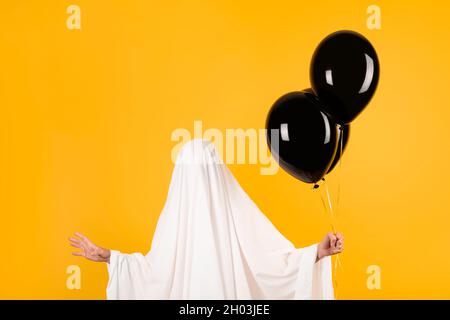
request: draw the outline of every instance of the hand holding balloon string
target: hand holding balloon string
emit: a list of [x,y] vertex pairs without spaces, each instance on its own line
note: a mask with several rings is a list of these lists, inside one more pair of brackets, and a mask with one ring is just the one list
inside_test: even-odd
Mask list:
[[320,260],[321,259],[326,256],[334,255],[343,252],[344,248],[344,237],[342,233],[338,232],[335,234],[331,232],[329,232],[318,245],[317,250],[317,256],[316,261]]

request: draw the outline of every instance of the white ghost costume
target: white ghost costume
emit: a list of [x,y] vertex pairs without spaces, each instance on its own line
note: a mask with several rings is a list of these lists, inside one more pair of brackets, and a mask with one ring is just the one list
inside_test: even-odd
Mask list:
[[112,249],[108,270],[107,299],[333,299],[331,257],[326,257],[316,262],[317,245],[298,249],[279,232],[243,190],[209,141],[196,139],[185,144],[180,151],[173,173],[166,202],[158,221],[150,250],[146,256],[140,253],[125,254]]

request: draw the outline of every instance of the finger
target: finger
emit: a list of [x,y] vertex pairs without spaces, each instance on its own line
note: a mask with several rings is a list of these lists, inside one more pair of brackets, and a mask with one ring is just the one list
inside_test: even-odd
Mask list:
[[81,245],[80,245],[77,243],[70,242],[70,245],[76,248],[82,248]]
[[341,253],[341,250],[336,248],[332,250],[332,253],[333,255]]
[[80,243],[79,242],[69,241],[70,245],[76,248],[80,248],[82,247]]
[[335,235],[334,234],[330,234],[329,237],[330,241],[330,245],[333,249],[336,245],[336,240],[337,240]]
[[338,240],[343,240],[344,238],[343,234],[341,232],[337,232],[336,235],[336,236]]
[[343,246],[343,240],[339,240],[336,242],[336,246],[339,247]]
[[80,256],[84,257],[85,256],[84,252],[72,252],[72,255],[76,256]]
[[82,234],[78,232],[76,232],[75,235],[76,235],[80,238],[82,239],[80,240],[86,243],[91,243],[91,242],[87,237]]
[[79,232],[75,232],[75,235],[83,240],[85,240],[88,238]]
[[81,242],[81,240],[71,237],[69,239],[70,242],[79,243]]

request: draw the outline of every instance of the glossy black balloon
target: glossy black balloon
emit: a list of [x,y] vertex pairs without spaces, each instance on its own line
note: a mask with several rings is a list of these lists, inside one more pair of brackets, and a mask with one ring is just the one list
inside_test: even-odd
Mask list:
[[[350,124],[345,125],[337,125],[338,130],[337,131],[338,135],[337,136],[337,146],[336,153],[332,162],[328,170],[327,169],[327,174],[331,172],[339,161],[347,145],[350,133]],[[322,110],[326,107],[324,105],[320,100],[314,93],[314,91],[310,88],[302,90],[309,98],[316,100]],[[340,140],[342,133],[342,141]]]
[[[337,146],[337,150],[334,158],[327,172],[327,174],[331,172],[338,163],[339,162],[341,157],[344,152],[347,145],[350,133],[350,125],[344,125],[343,124],[342,129],[338,129]],[[342,134],[342,143],[341,141],[341,133]],[[342,155],[341,152],[341,148],[342,150]]]
[[270,110],[266,120],[267,138],[269,146],[274,157],[283,169],[293,176],[307,183],[314,183],[320,180],[326,173],[335,155],[337,147],[337,130],[336,123],[325,114],[320,108],[318,101],[305,92],[293,92],[285,95],[278,99]]
[[379,78],[379,61],[375,50],[369,41],[360,34],[352,31],[338,31],[325,38],[319,45],[315,51],[310,66],[310,79],[312,87],[317,96],[323,101],[326,112],[338,123],[343,124],[350,123],[367,105],[371,99],[376,89]]

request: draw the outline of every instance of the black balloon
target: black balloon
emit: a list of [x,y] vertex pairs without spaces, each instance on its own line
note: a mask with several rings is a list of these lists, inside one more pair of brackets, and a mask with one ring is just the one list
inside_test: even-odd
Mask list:
[[316,94],[324,104],[325,111],[338,123],[343,124],[349,123],[364,109],[371,99],[377,86],[379,78],[379,62],[375,50],[369,41],[364,37],[358,33],[351,31],[338,31],[326,37],[319,45],[315,51],[310,66],[310,77],[312,88]]
[[[339,128],[338,130],[337,145],[337,150],[334,158],[327,172],[327,174],[331,172],[339,161],[347,145],[350,133],[350,125],[343,125],[340,130]],[[341,135],[342,133],[342,137],[341,139]]]
[[[336,153],[332,162],[328,170],[327,169],[327,174],[331,172],[334,168],[340,159],[347,145],[350,133],[350,125],[348,124],[346,125],[338,125],[337,128],[338,128],[337,133],[338,133],[337,138],[337,148]],[[315,99],[318,104],[321,107],[322,111],[325,107],[318,97],[316,96],[311,88],[308,88],[301,91],[311,99]],[[340,137],[342,133],[342,138]]]
[[299,92],[292,92],[283,96],[276,101],[269,112],[266,122],[267,138],[272,154],[283,169],[293,176],[307,183],[314,183],[320,180],[326,173],[335,155],[337,147],[337,127],[335,122],[322,111],[319,102],[311,93]]

